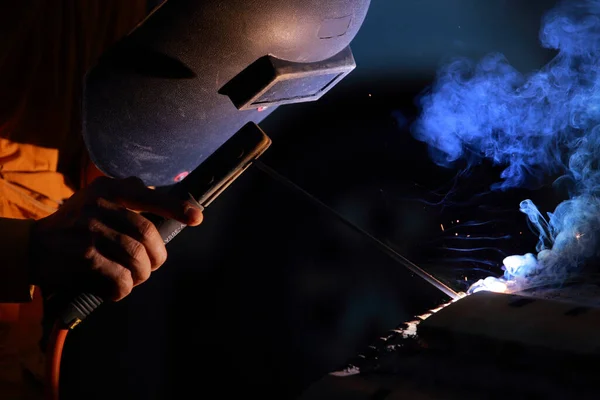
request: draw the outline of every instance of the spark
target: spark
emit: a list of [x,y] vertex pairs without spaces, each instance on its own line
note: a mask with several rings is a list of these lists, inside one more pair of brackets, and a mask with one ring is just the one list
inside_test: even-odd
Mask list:
[[[498,262],[491,261],[486,259],[481,259],[470,257],[455,257],[453,258],[442,258],[439,260],[448,263],[471,263],[487,265],[494,268],[498,268]],[[479,271],[480,272],[490,272],[486,269],[474,268],[470,268],[470,271],[475,272]]]
[[[590,236],[599,228],[600,201],[598,197],[599,170],[597,165],[599,136],[598,123],[600,112],[595,106],[598,102],[598,69],[600,49],[596,23],[600,14],[597,1],[564,1],[543,16],[539,37],[542,47],[557,52],[549,63],[532,73],[523,74],[511,65],[503,55],[493,52],[478,62],[463,58],[456,59],[438,72],[436,81],[424,95],[418,98],[421,115],[411,130],[416,138],[432,147],[433,161],[442,166],[456,166],[456,161],[466,162],[466,170],[485,158],[502,169],[500,181],[492,185],[492,190],[540,186],[557,177],[557,173],[571,180],[569,198],[558,205],[553,212],[541,213],[531,200],[520,202],[520,211],[527,215],[527,222],[538,237],[536,253],[518,260],[518,274],[506,274],[504,281],[489,280],[490,287],[508,284],[508,289],[543,280],[562,280],[572,273],[577,273],[597,255],[597,241]],[[590,233],[584,240],[581,232]]]
[[458,233],[455,233],[454,237],[447,237],[444,239],[456,239],[458,236],[458,239],[463,240],[469,239],[470,240],[491,241],[505,240],[509,240],[512,239],[512,235],[493,236],[474,236],[470,234],[461,237],[460,238]]
[[444,231],[445,231],[444,226],[443,224],[440,224],[441,230]]
[[459,225],[455,225],[451,227],[446,229],[448,231],[453,231],[460,228],[467,227],[479,227],[489,225],[493,225],[497,223],[502,223],[506,221],[499,219],[493,219],[495,220],[490,220],[481,222],[477,221],[473,221],[465,222]]
[[493,251],[501,254],[504,256],[506,256],[504,252],[501,250],[497,248],[493,247],[489,247],[469,248],[461,248],[443,247],[443,249],[448,251],[465,252],[489,251]]

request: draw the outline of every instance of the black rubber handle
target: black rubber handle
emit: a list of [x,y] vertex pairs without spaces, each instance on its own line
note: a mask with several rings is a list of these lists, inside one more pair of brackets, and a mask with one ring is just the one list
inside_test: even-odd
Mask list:
[[81,293],[68,303],[64,310],[59,317],[60,322],[65,326],[72,329],[76,326],[88,316],[103,303],[103,299],[91,293]]

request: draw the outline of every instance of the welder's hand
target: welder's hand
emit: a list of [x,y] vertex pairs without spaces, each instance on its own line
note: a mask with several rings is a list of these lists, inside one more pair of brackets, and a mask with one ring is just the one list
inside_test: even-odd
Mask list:
[[91,185],[75,194],[55,213],[34,223],[31,236],[29,269],[31,283],[46,288],[91,292],[116,301],[128,295],[133,287],[147,280],[152,272],[165,262],[167,254],[164,244],[155,226],[142,215],[131,210],[151,213],[192,226],[200,224],[203,217],[201,210],[190,203],[181,201],[146,187],[137,177],[120,180],[102,177],[95,180]]

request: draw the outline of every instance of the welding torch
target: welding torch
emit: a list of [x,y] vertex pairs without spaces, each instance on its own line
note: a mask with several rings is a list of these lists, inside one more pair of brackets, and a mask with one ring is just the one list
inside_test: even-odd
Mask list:
[[[169,189],[169,194],[181,200],[190,201],[202,210],[206,208],[250,166],[271,144],[270,138],[255,124],[251,122],[245,125],[192,172]],[[93,293],[83,293],[74,296],[55,318],[51,334],[47,344],[46,385],[46,396],[48,400],[57,400],[59,396],[59,377],[62,352],[67,333],[78,325],[103,303],[103,298]],[[151,214],[144,214],[156,227],[165,245],[172,241],[186,226],[177,220],[167,219]]]
[[[334,216],[362,236],[368,239],[383,252],[454,300],[465,295],[456,292],[433,276],[405,258],[389,245],[383,242],[349,221],[334,210],[309,193],[264,164],[257,160],[271,144],[270,138],[254,123],[248,123],[198,167],[181,181],[170,188],[169,194],[181,200],[191,201],[202,210],[209,206],[224,190],[252,164],[275,180],[298,192],[327,213]],[[70,300],[65,308],[58,313],[47,345],[46,386],[48,400],[57,400],[59,396],[59,375],[63,346],[68,332],[78,325],[103,303],[103,299],[92,293],[81,293]],[[165,245],[171,242],[186,226],[178,221],[164,218],[149,214],[144,214],[156,227]]]

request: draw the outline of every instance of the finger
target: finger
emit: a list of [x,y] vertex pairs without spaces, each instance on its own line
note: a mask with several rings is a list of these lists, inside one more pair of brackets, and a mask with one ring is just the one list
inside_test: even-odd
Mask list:
[[139,242],[144,246],[150,262],[152,271],[157,269],[167,260],[167,251],[161,236],[154,224],[142,215],[136,213],[103,199],[99,199],[97,203],[98,207],[97,214],[104,224],[116,231],[121,232],[131,237]]
[[131,271],[119,264],[107,258],[92,246],[86,253],[85,256],[91,263],[94,267],[91,281],[89,285],[94,293],[97,293],[104,298],[114,301],[118,301],[129,295],[134,287],[134,283]]
[[149,278],[151,273],[151,263],[145,247],[142,243],[125,234],[111,228],[98,219],[91,219],[89,230],[95,235],[95,247],[100,254],[107,259],[124,267],[130,271],[134,286],[141,284]]
[[200,224],[203,218],[202,211],[190,202],[180,200],[170,195],[146,187],[143,181],[138,178],[134,177],[120,180],[105,178],[100,178],[94,182],[99,192],[99,197],[105,196],[107,199],[125,207],[138,211],[147,212],[169,219],[173,219],[190,226],[196,226]]

